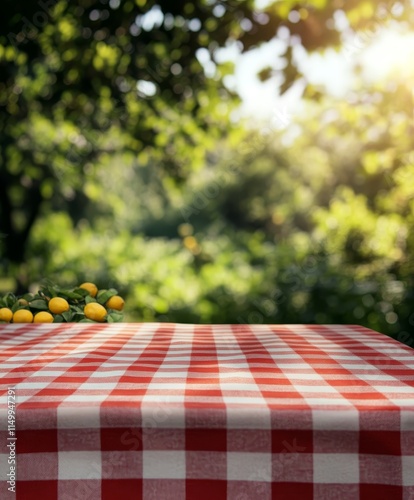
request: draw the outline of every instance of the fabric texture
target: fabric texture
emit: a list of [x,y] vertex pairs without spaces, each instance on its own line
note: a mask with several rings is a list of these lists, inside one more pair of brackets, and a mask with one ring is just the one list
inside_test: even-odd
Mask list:
[[[370,329],[354,325],[200,325],[155,323],[0,325],[0,498],[78,500],[112,499],[121,498],[154,500],[183,499],[210,500],[291,499],[352,500],[359,499],[414,500],[414,350]],[[7,391],[12,386],[16,395],[16,415],[17,495],[7,491],[8,454]]]

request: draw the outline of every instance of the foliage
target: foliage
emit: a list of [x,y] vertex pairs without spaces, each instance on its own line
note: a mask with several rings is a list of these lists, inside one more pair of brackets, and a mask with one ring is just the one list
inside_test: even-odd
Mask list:
[[45,277],[70,289],[73,282],[81,282],[87,276],[105,289],[119,289],[127,299],[126,320],[222,323],[361,323],[414,346],[413,280],[414,222],[414,173],[411,88],[396,76],[386,83],[356,88],[345,100],[333,101],[323,89],[307,85],[305,95],[312,102],[287,136],[273,130],[267,135],[230,120],[238,99],[224,83],[233,66],[220,60],[220,49],[228,45],[245,52],[278,35],[284,43],[283,65],[264,67],[258,75],[263,82],[277,72],[282,76],[280,93],[286,92],[296,80],[305,78],[296,56],[299,50],[311,51],[345,47],[352,56],[357,30],[368,38],[379,29],[397,23],[404,31],[414,26],[414,12],[408,2],[289,0],[270,2],[265,9],[256,9],[253,0],[178,2],[117,0],[94,2],[88,0],[31,2],[4,0],[0,28],[0,264],[6,278],[14,278],[19,293],[29,287],[34,293]]
[[101,0],[100,5],[89,0],[44,0],[37,2],[5,0],[0,26],[0,104],[5,112],[0,115],[0,233],[8,236],[2,240],[5,265],[17,265],[15,271],[22,287],[26,281],[20,265],[25,261],[25,251],[32,227],[42,211],[56,205],[70,212],[76,222],[88,201],[93,202],[98,195],[95,174],[111,153],[130,151],[141,164],[150,156],[154,165],[177,181],[185,179],[190,171],[203,164],[206,153],[231,127],[228,117],[235,99],[223,82],[232,69],[231,64],[218,62],[219,48],[236,43],[240,50],[248,50],[273,37],[283,27],[291,36],[285,47],[282,93],[302,74],[292,50],[298,39],[306,50],[315,50],[341,44],[341,33],[333,21],[339,11],[348,16],[348,34],[356,29],[365,29],[373,20],[378,24],[396,18],[401,23],[413,23],[413,12],[409,5],[401,4],[395,10],[393,1],[329,2],[322,0],[270,2],[266,9],[257,10],[253,0],[174,2],[148,0]]
[[[40,267],[48,275],[71,282],[87,274],[98,283],[119,288],[128,299],[125,318],[132,321],[154,321],[224,323],[359,323],[387,334],[414,346],[412,301],[414,293],[412,266],[413,188],[402,182],[410,170],[410,145],[403,136],[390,138],[396,158],[390,162],[388,176],[378,175],[375,170],[366,171],[366,155],[372,157],[372,142],[367,153],[358,127],[367,127],[366,116],[371,116],[370,130],[377,126],[376,115],[382,115],[381,106],[373,114],[370,103],[353,113],[354,105],[328,101],[299,123],[309,134],[302,134],[289,146],[282,148],[277,134],[266,137],[246,131],[236,151],[224,140],[210,158],[210,164],[190,177],[178,196],[173,189],[162,194],[154,186],[150,176],[130,176],[137,181],[125,189],[125,183],[109,185],[102,170],[107,202],[122,195],[128,210],[117,212],[116,226],[103,208],[91,224],[85,220],[73,230],[68,214],[52,213],[34,228],[31,262],[36,263],[30,271],[31,280],[35,281]],[[134,197],[133,192],[147,178],[147,192],[142,185],[142,196]],[[393,197],[399,200],[398,206],[388,203]],[[344,157],[343,143],[351,154]],[[332,110],[339,112],[334,121]],[[399,192],[403,184],[406,196]]]

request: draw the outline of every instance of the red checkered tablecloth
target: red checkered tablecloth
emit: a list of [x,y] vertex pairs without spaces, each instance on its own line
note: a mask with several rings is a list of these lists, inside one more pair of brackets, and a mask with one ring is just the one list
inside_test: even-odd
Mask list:
[[[1,325],[0,330],[0,471],[0,498],[24,500],[145,499],[248,500],[253,499],[414,500],[414,350],[378,333],[356,325],[206,325],[117,323],[101,324]],[[16,446],[16,495],[8,490],[10,450]],[[8,416],[13,391],[15,395],[16,439],[10,436]]]

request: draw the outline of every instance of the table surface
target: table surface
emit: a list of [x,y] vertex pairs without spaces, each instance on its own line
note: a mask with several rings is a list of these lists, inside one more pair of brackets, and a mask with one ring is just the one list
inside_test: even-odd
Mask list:
[[[0,325],[0,468],[2,475],[0,497],[23,499],[111,499],[117,497],[155,499],[298,499],[414,499],[414,350],[377,332],[355,325],[204,325],[145,323]],[[7,421],[8,387],[16,396],[17,496],[6,491],[5,477],[11,441]]]

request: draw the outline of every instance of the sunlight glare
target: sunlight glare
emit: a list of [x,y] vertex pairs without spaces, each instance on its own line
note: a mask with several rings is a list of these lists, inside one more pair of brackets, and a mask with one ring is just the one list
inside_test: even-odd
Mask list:
[[371,81],[376,81],[391,78],[405,79],[411,84],[414,74],[414,67],[412,63],[414,59],[414,34],[412,33],[403,35],[395,32],[390,31],[383,34],[383,36],[370,46],[366,48],[361,56],[361,64],[364,69],[363,72],[364,79]]

